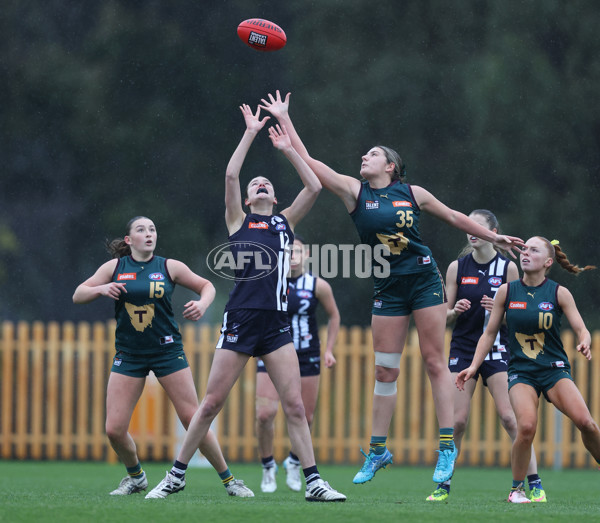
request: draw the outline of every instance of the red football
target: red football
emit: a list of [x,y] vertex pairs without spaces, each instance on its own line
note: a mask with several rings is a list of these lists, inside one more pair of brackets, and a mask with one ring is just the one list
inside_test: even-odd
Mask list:
[[241,22],[237,28],[237,32],[240,39],[251,48],[261,51],[273,51],[278,50],[284,47],[287,41],[285,33],[277,24],[263,19],[253,18]]

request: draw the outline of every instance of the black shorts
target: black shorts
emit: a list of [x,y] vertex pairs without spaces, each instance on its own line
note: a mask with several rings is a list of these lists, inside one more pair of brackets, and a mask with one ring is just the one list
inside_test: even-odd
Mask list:
[[225,312],[220,336],[216,349],[227,349],[256,357],[270,353],[289,343],[293,343],[290,330],[287,312],[257,309],[235,309]]
[[142,378],[147,376],[151,370],[158,377],[163,377],[183,369],[189,367],[188,361],[182,348],[174,350],[170,350],[167,352],[147,354],[137,354],[118,351],[113,359],[113,364],[110,371],[132,377],[138,377]]
[[[508,372],[509,353],[503,345],[499,349],[496,347],[490,352],[473,377],[476,382],[481,374],[483,384],[487,387],[487,379],[495,374],[502,372]],[[462,351],[455,351],[451,350],[448,364],[450,372],[454,373],[458,373],[470,366],[472,362],[474,354],[468,354]]]
[[[320,375],[320,354],[308,352],[297,351],[301,377],[316,376]],[[264,362],[260,359],[257,360],[257,372],[267,372]]]

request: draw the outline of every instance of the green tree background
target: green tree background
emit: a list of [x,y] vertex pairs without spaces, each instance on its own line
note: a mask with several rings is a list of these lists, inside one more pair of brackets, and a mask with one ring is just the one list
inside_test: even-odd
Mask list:
[[[103,239],[122,236],[128,218],[142,213],[154,219],[159,232],[158,254],[182,260],[216,284],[219,296],[206,319],[218,324],[231,284],[209,273],[205,254],[225,241],[223,182],[225,167],[244,130],[239,104],[255,105],[274,89],[292,93],[290,112],[310,152],[341,172],[358,176],[361,155],[378,142],[397,149],[408,166],[408,182],[425,187],[446,204],[466,213],[477,207],[493,209],[507,233],[525,238],[537,234],[559,239],[572,262],[600,264],[600,249],[594,235],[598,218],[600,147],[600,10],[594,0],[535,0],[387,1],[346,0],[187,2],[103,0],[75,2],[52,0],[41,2],[6,0],[0,13],[1,104],[0,283],[0,318],[14,320],[103,320],[112,316],[112,303],[101,299],[83,308],[71,304],[73,289],[107,259]],[[298,230],[311,244],[356,243],[359,239],[341,202],[325,191]],[[251,149],[242,172],[242,183],[261,173],[271,177],[283,207],[299,190],[299,178],[263,132]],[[277,22],[287,33],[288,45],[277,53],[260,53],[245,46],[235,35],[238,23],[256,16]],[[369,324],[371,281],[336,278],[331,281],[345,324]],[[600,270],[575,277],[555,268],[551,276],[571,289],[590,328],[600,328],[596,298],[600,293]],[[421,230],[443,272],[465,243],[465,234],[426,216]],[[180,291],[178,299],[181,304],[190,296]]]

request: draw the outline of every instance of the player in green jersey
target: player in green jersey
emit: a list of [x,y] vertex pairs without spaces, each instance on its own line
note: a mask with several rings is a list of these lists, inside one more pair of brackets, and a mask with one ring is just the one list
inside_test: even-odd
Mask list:
[[[385,444],[396,402],[400,360],[412,315],[418,333],[420,349],[431,385],[440,433],[438,462],[432,479],[438,484],[452,477],[457,454],[453,439],[454,415],[451,378],[444,352],[444,339],[447,309],[443,281],[430,250],[421,240],[418,227],[421,214],[425,212],[467,233],[472,234],[508,251],[523,244],[521,239],[498,234],[443,204],[424,188],[404,183],[404,167],[400,156],[392,149],[382,146],[373,147],[362,157],[360,174],[366,181],[338,173],[323,163],[311,157],[295,129],[288,112],[290,93],[283,99],[278,91],[262,101],[262,107],[269,111],[288,130],[293,146],[315,173],[324,187],[338,196],[351,214],[363,244],[371,247],[375,288],[372,311],[372,332],[375,355],[375,382],[370,450],[361,469],[352,482],[360,484],[371,480],[379,469],[392,463],[392,455]],[[390,269],[388,275],[378,266],[376,253],[382,251]]]
[[[103,264],[94,275],[78,286],[73,296],[73,302],[80,304],[88,303],[102,296],[115,300],[116,332],[116,353],[107,387],[106,410],[106,431],[111,445],[129,473],[110,495],[127,495],[146,490],[148,482],[137,455],[136,445],[128,430],[134,409],[142,393],[148,373],[152,370],[173,404],[179,418],[186,430],[199,405],[192,374],[183,351],[180,334],[171,305],[171,295],[176,283],[199,294],[201,299],[188,301],[184,307],[183,318],[197,322],[215,298],[215,289],[209,281],[196,274],[180,261],[154,256],[157,238],[156,226],[149,218],[138,216],[128,222],[125,238],[113,240],[107,247],[114,258]],[[253,497],[252,491],[232,475],[225,461],[215,435],[210,431],[200,445],[200,450],[218,473],[229,495],[243,497]]]
[[472,364],[457,375],[456,384],[460,390],[464,390],[466,382],[473,377],[492,348],[503,319],[506,313],[510,359],[508,375],[510,401],[517,419],[517,435],[513,443],[511,461],[513,482],[508,501],[515,503],[530,503],[523,487],[538,419],[539,396],[543,393],[547,400],[573,421],[581,433],[583,443],[596,461],[600,464],[600,431],[571,376],[569,362],[560,337],[560,323],[564,313],[577,338],[577,351],[590,360],[591,336],[578,310],[572,295],[566,288],[547,278],[546,274],[555,262],[567,271],[576,274],[596,267],[590,266],[581,268],[571,263],[556,242],[551,242],[537,235],[527,241],[520,257],[520,265],[524,274],[522,279],[503,284],[497,292],[489,322],[477,345]]

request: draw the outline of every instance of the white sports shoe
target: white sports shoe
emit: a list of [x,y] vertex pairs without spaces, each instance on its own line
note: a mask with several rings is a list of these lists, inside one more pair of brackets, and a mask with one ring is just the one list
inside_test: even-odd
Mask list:
[[517,490],[511,491],[508,498],[508,502],[513,503],[531,503],[531,501],[527,496],[523,488],[518,488]]
[[276,475],[278,469],[277,465],[267,468],[263,467],[263,472],[261,484],[261,491],[265,493],[272,493],[277,490]]
[[288,456],[283,463],[284,468],[286,472],[286,483],[289,488],[294,491],[298,492],[301,490],[302,484],[300,473],[301,465],[292,462],[290,457]]
[[145,496],[145,499],[158,499],[165,498],[169,495],[184,490],[186,482],[184,477],[180,479],[173,475],[167,472],[165,478],[153,489]]
[[229,482],[225,487],[227,492],[230,496],[243,497],[254,497],[254,493],[244,484],[243,480],[235,479]]
[[111,495],[129,495],[140,492],[146,490],[148,483],[145,473],[139,478],[135,479],[129,476],[122,479],[120,483],[118,488],[109,493]]
[[327,482],[320,478],[307,485],[305,496],[306,501],[317,502],[343,502],[346,500],[346,496],[333,489]]

